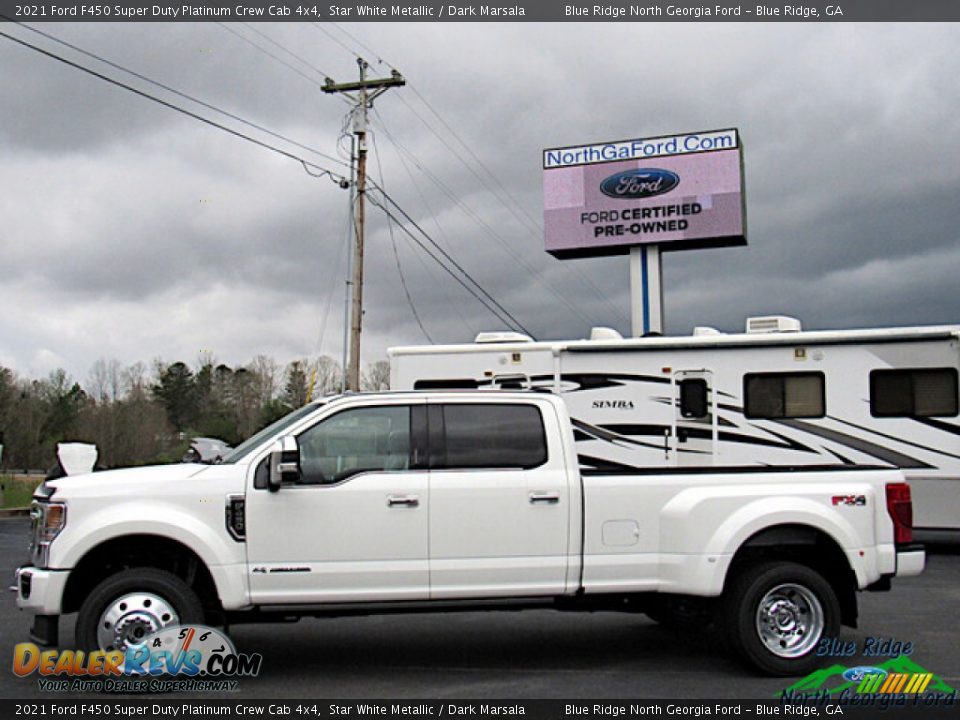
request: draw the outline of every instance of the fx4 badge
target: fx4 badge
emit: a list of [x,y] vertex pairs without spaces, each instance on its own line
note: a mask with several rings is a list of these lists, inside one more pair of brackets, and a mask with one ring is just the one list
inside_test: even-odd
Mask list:
[[866,506],[867,503],[865,495],[840,495],[832,497],[832,505],[835,506],[841,505],[852,506]]

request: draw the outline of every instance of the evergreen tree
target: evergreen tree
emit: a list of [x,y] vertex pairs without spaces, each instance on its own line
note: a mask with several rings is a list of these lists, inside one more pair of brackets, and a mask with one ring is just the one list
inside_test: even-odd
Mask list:
[[195,377],[188,367],[182,362],[177,362],[160,371],[158,382],[151,388],[154,398],[161,402],[171,425],[179,432],[184,432],[195,422],[198,406],[197,386]]

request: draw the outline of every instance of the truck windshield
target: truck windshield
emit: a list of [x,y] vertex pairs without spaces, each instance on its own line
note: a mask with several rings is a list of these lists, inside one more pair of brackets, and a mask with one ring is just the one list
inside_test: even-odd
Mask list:
[[299,420],[322,406],[325,402],[313,402],[293,411],[260,431],[242,443],[221,460],[221,464],[229,464],[236,463],[247,455],[254,449],[271,436],[279,434]]

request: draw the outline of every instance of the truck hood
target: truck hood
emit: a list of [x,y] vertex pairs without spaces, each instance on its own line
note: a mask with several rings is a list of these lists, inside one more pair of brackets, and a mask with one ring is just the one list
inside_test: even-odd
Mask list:
[[191,479],[210,470],[213,466],[194,464],[172,464],[166,465],[140,467],[96,472],[59,478],[45,483],[48,487],[55,489],[55,496],[65,496],[77,494],[97,494],[109,492],[115,489],[135,487],[141,492],[148,491],[154,487],[172,489],[180,482]]

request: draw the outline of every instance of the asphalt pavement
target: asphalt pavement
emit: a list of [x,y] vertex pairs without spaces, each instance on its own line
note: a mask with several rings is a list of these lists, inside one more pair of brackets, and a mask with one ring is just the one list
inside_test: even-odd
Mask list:
[[[203,697],[298,699],[496,699],[771,698],[793,681],[762,677],[730,657],[712,633],[678,635],[642,616],[616,613],[561,613],[549,609],[517,612],[483,612],[302,620],[298,623],[235,626],[230,633],[239,651],[264,655],[260,676],[240,680],[236,694]],[[960,550],[948,546],[929,556],[925,574],[896,581],[890,593],[860,593],[860,628],[843,630],[842,640],[855,642],[859,652],[855,657],[825,660],[824,664],[877,664],[877,658],[864,658],[861,653],[869,638],[913,643],[913,660],[955,688],[960,688],[960,631],[955,620],[960,604]],[[56,698],[39,689],[36,676],[21,680],[10,671],[14,644],[27,641],[31,616],[18,610],[12,592],[0,604],[0,667],[0,698]],[[25,561],[28,524],[24,518],[0,519],[0,572],[12,581],[14,567]],[[61,619],[61,648],[73,648],[73,617]]]

